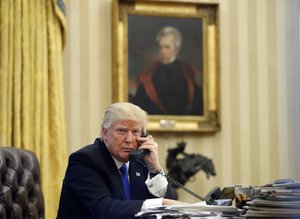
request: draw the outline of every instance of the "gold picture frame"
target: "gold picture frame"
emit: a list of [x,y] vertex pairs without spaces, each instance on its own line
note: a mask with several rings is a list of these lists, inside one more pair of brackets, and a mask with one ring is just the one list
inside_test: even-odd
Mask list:
[[[173,96],[169,94],[168,105],[171,111],[163,111],[161,113],[153,107],[148,110],[140,106],[148,112],[149,117],[149,121],[147,129],[150,131],[191,132],[215,132],[220,130],[220,75],[219,52],[219,7],[218,3],[198,1],[160,0],[113,0],[112,5],[113,56],[112,61],[112,96],[113,102],[131,102],[136,103],[139,98],[137,96],[141,97],[142,105],[159,106],[154,102],[148,104],[148,99],[152,101],[151,97],[143,99],[143,95],[148,94],[151,96],[147,89],[148,84],[154,84],[149,82],[142,84],[141,89],[137,78],[141,78],[141,70],[148,60],[158,55],[149,55],[155,53],[154,48],[157,31],[161,28],[169,26],[174,27],[181,33],[182,44],[179,55],[182,52],[185,59],[189,61],[194,74],[189,74],[185,78],[193,76],[194,83],[184,82],[181,86],[176,85],[175,94],[180,88],[190,95],[174,108],[171,101],[177,98],[177,94]],[[184,109],[186,101],[191,105],[195,103],[194,109],[190,111]],[[139,90],[147,91],[140,95],[138,94]],[[153,73],[151,73],[151,80],[153,80]],[[195,93],[188,93],[192,90]],[[184,44],[187,48],[182,48]],[[159,102],[164,104],[168,104],[165,102]],[[166,92],[163,94],[168,97]],[[198,106],[195,102],[199,102]],[[181,107],[183,110],[179,111]]]

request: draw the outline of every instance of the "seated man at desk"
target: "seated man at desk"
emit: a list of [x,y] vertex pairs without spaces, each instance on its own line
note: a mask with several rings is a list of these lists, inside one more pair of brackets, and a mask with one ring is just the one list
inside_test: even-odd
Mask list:
[[[114,103],[108,107],[105,113],[102,125],[101,138],[97,138],[93,144],[86,146],[70,155],[68,165],[62,187],[57,219],[114,219],[118,218],[126,219],[133,218],[136,213],[147,208],[165,205],[180,204],[180,202],[170,199],[173,197],[167,180],[163,175],[163,171],[158,158],[158,145],[152,136],[141,137],[142,132],[144,131],[147,124],[147,116],[146,112],[134,104],[128,103]],[[151,151],[145,156],[143,160],[130,159],[130,153],[139,147]],[[121,172],[125,169],[125,177]]]

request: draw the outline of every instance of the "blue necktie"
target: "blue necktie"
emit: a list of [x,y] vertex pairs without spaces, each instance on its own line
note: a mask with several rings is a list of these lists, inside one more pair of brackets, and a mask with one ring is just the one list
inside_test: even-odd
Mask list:
[[123,164],[120,169],[121,175],[122,180],[125,192],[126,199],[129,200],[131,199],[130,188],[129,182],[127,174],[127,168],[126,164]]

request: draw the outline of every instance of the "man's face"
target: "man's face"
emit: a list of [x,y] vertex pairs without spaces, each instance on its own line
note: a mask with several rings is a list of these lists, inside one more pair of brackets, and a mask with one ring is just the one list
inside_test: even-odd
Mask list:
[[110,153],[116,158],[120,161],[126,163],[129,159],[129,153],[137,149],[139,143],[136,138],[140,137],[142,128],[141,124],[135,121],[129,120],[123,120],[113,123],[109,129],[107,129],[103,128],[102,131],[103,135],[103,139]]
[[168,35],[167,36],[161,37],[159,41],[159,49],[161,61],[164,64],[168,64],[170,63],[176,58],[178,51],[175,45],[173,37],[174,36]]

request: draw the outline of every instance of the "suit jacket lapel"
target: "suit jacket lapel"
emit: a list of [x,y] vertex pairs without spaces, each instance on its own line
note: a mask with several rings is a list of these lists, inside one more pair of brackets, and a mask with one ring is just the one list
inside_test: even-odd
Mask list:
[[111,174],[109,174],[110,180],[108,181],[112,183],[112,185],[107,185],[110,187],[114,189],[115,189],[119,199],[126,199],[125,196],[125,192],[123,186],[123,185],[119,171],[116,165],[107,148],[103,141],[102,140],[99,146],[102,154],[103,152],[104,162],[108,164],[106,165],[109,166],[114,167],[110,170],[109,170]]
[[131,161],[130,164],[129,170],[130,182],[131,192],[132,198],[140,197],[141,193],[144,193],[146,188],[145,181],[147,178],[147,174],[145,171],[145,169],[144,164],[143,164],[138,161]]

